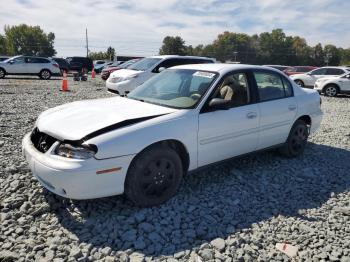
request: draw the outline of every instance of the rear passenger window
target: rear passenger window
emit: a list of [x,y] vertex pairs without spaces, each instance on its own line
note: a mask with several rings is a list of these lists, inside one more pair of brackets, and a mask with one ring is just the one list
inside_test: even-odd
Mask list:
[[287,80],[278,75],[273,73],[261,72],[254,72],[254,76],[257,84],[260,100],[261,101],[266,101],[284,98],[287,97],[292,96],[292,88],[290,84]]
[[332,68],[328,68],[327,71],[327,73],[325,74],[330,75],[340,75],[345,73],[342,69]]

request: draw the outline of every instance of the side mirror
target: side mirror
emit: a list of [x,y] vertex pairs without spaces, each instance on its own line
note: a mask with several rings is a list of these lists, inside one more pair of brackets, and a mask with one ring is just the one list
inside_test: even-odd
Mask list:
[[221,98],[213,98],[209,103],[209,107],[210,109],[219,110],[226,110],[230,109],[231,105],[231,101],[230,100],[226,100]]
[[159,73],[167,69],[164,67],[160,67],[158,70]]
[[14,60],[12,60],[8,61],[9,64],[13,64],[14,62]]

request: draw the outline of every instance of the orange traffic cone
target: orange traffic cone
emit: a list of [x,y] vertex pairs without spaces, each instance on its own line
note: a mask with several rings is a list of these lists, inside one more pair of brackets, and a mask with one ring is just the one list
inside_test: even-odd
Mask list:
[[69,91],[68,88],[67,74],[66,71],[64,71],[63,76],[62,82],[61,91],[65,92]]
[[95,78],[96,73],[94,69],[94,68],[93,66],[91,74],[91,78]]

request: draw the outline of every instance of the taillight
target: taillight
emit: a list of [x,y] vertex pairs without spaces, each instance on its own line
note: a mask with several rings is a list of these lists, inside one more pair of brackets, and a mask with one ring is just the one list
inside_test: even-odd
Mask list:
[[53,64],[54,67],[59,68],[59,65],[55,63],[56,64]]

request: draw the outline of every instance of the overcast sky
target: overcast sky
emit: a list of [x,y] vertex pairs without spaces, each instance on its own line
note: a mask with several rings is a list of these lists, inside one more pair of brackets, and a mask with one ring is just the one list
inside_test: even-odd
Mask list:
[[329,43],[346,48],[350,48],[350,0],[296,0],[292,1],[284,0],[145,0],[118,0],[112,1],[86,0],[1,0],[0,17],[0,33],[3,33],[3,25],[14,25],[22,23],[33,25],[38,25],[47,32],[54,32],[56,36],[55,47],[58,52],[58,56],[85,55],[85,28],[88,28],[90,51],[104,51],[109,46],[114,47],[118,54],[141,55],[148,55],[157,54],[161,45],[163,38],[168,35],[174,36],[179,35],[189,44],[194,45],[211,43],[220,32],[229,31],[251,34],[269,31],[275,28],[281,28],[289,35],[298,35],[304,37],[310,45],[314,45],[320,42],[325,45]]

